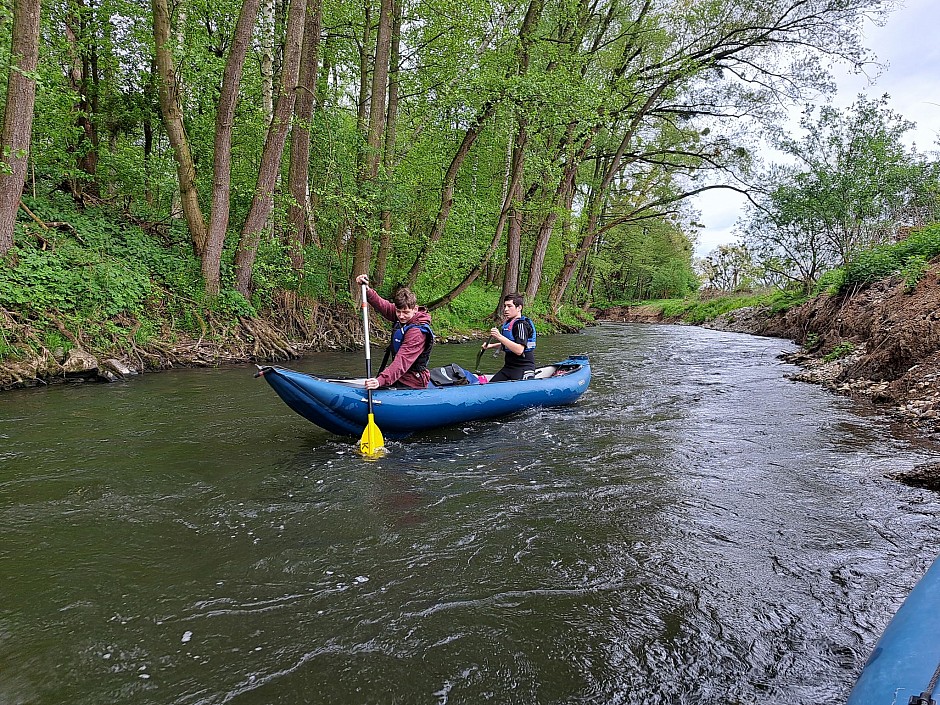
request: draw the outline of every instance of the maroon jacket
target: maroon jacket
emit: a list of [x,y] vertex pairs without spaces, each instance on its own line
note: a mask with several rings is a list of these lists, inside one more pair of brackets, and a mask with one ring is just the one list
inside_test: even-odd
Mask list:
[[[427,388],[430,382],[430,371],[412,372],[410,369],[422,352],[425,345],[425,334],[417,328],[411,328],[406,331],[400,348],[388,367],[376,376],[380,386],[387,387],[397,382],[410,388],[421,389]],[[368,303],[384,318],[394,322],[398,321],[394,304],[384,299],[370,287],[366,290]],[[425,307],[419,307],[410,323],[431,325],[431,318]]]

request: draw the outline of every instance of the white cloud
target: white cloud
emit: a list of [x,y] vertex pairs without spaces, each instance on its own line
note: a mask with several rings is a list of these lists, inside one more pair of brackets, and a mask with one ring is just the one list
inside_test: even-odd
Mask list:
[[694,206],[700,213],[699,221],[706,227],[699,232],[698,241],[695,248],[695,256],[703,257],[711,252],[720,245],[727,244],[734,240],[732,233],[733,226],[741,212],[746,200],[744,196],[738,192],[724,189],[714,189],[705,192],[695,198]]
[[[865,33],[865,44],[886,68],[870,82],[867,76],[836,71],[838,93],[832,100],[837,106],[848,107],[861,92],[873,98],[886,93],[890,96],[889,106],[905,118],[916,123],[916,129],[907,134],[908,143],[915,144],[920,152],[937,150],[940,131],[940,42],[936,41],[936,28],[940,23],[940,4],[933,0],[909,0],[889,17],[881,28],[868,23]],[[734,192],[712,190],[695,197],[692,205],[701,212],[700,220],[706,227],[701,231],[695,253],[700,258],[720,245],[733,242],[732,228],[746,202],[744,197]],[[801,108],[795,107],[791,122],[796,126]]]

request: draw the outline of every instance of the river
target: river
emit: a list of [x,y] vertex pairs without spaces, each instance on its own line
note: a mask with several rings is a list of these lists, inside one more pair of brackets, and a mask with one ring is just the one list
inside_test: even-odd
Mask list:
[[[539,338],[538,356],[543,362],[586,352],[595,373],[589,390],[576,405],[473,423],[390,443],[387,458],[367,463],[354,452],[355,441],[321,431],[288,409],[251,367],[176,370],[109,385],[58,386],[0,394],[0,704],[9,705],[360,703],[733,705],[842,703],[888,618],[936,555],[940,539],[940,496],[883,477],[937,458],[935,445],[897,435],[886,421],[816,387],[784,378],[796,369],[776,359],[788,342],[681,326],[603,326],[579,334]],[[292,367],[332,375],[361,375],[362,355],[333,353],[310,356]],[[458,362],[472,369],[477,345],[436,347],[433,364]],[[500,362],[486,355],[483,368],[494,372]]]

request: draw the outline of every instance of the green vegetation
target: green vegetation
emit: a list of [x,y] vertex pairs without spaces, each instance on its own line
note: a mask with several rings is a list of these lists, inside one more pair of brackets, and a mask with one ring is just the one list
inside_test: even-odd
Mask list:
[[935,224],[913,233],[905,239],[896,243],[878,246],[858,253],[843,267],[844,277],[840,291],[865,285],[894,274],[901,274],[908,285],[915,284],[926,270],[926,262],[940,255],[940,225]]
[[767,185],[756,194],[738,226],[742,244],[711,253],[703,268],[708,284],[725,288],[760,285],[801,286],[807,292],[842,292],[900,272],[909,288],[926,272],[926,263],[940,252],[940,236],[934,224],[940,217],[940,163],[906,146],[904,136],[914,125],[887,107],[887,97],[871,100],[862,96],[844,112],[830,106],[807,109],[801,122],[802,137],[778,133],[774,145],[790,158],[787,163],[766,166],[759,182]]
[[619,305],[641,305],[660,311],[664,317],[681,320],[693,324],[700,324],[711,320],[723,314],[747,307],[759,307],[771,314],[780,313],[807,300],[806,296],[799,292],[768,289],[760,292],[711,293],[699,293],[685,298],[623,303]]
[[[123,214],[104,208],[79,210],[71,199],[62,194],[41,202],[27,201],[27,206],[45,221],[69,224],[65,228],[45,228],[36,223],[24,224],[23,235],[11,254],[14,265],[0,269],[0,311],[5,311],[11,320],[0,328],[0,359],[39,354],[44,350],[63,353],[77,346],[100,351],[131,351],[151,344],[172,345],[184,336],[222,345],[241,317],[275,316],[284,292],[302,293],[296,300],[353,312],[352,301],[345,289],[338,294],[323,285],[324,264],[334,278],[342,278],[338,260],[307,259],[308,273],[301,279],[290,277],[284,248],[274,241],[261,248],[253,296],[249,301],[230,286],[234,275],[231,266],[223,270],[223,281],[228,283],[217,297],[204,293],[198,259],[194,256],[182,223],[177,222],[151,233],[125,222]],[[452,303],[435,311],[435,330],[442,336],[465,334],[490,327],[501,296],[497,286],[480,283],[472,286]],[[540,322],[540,331],[549,332],[560,326],[581,327],[586,320],[582,311],[567,306],[553,324],[543,299],[526,312]],[[353,338],[339,344],[355,344]]]
[[846,341],[838,344],[828,353],[822,357],[824,361],[828,362],[845,357],[852,353],[855,349],[855,346],[850,342]]
[[819,278],[813,293],[833,295],[847,293],[894,275],[899,275],[908,291],[912,290],[928,271],[930,261],[940,256],[940,224],[933,224],[912,232],[907,238],[895,243],[881,245],[855,253],[844,266],[829,270]]
[[[587,309],[607,302],[692,296],[700,284],[691,253],[699,224],[687,199],[723,184],[753,183],[755,141],[743,129],[780,123],[779,107],[796,95],[816,95],[830,84],[823,66],[863,60],[861,18],[882,12],[880,0],[846,0],[818,5],[797,0],[691,3],[611,3],[592,9],[578,2],[464,3],[458,12],[436,3],[316,0],[261,5],[231,0],[203,4],[21,1],[0,37],[0,81],[9,85],[0,163],[0,359],[83,347],[138,356],[208,341],[230,354],[259,357],[283,354],[290,340],[351,345],[358,335],[355,278],[366,272],[383,295],[404,284],[432,307],[440,335],[488,328],[502,291],[521,291],[542,332],[580,326]],[[839,223],[867,222],[859,248],[884,232],[885,215],[932,214],[935,172],[894,148],[903,127],[877,103],[862,106],[853,124],[883,125],[866,144],[861,162],[888,166],[887,191],[852,190],[853,199],[891,207],[875,213],[841,209]],[[812,163],[803,193],[840,193],[820,185],[848,162],[831,159]],[[760,269],[735,271],[727,289],[775,284],[769,258]],[[682,314],[700,321],[731,304],[700,298]],[[818,124],[817,135],[841,134],[841,115],[828,110]],[[916,197],[896,199],[897,183],[915,184]],[[901,264],[912,282],[923,267],[913,260]]]

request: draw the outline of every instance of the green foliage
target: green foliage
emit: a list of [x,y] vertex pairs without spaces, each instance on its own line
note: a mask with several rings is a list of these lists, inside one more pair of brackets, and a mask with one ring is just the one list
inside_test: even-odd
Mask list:
[[245,297],[239,292],[232,289],[224,289],[209,303],[212,310],[220,315],[224,319],[232,320],[240,316],[252,317],[257,315],[257,311]]
[[142,311],[152,291],[147,270],[140,262],[118,258],[100,251],[91,251],[65,239],[52,252],[20,247],[17,251],[18,265],[11,269],[0,269],[0,306],[8,308],[27,308],[37,312],[49,310],[76,314],[88,319],[107,318],[123,313],[134,315]]
[[698,296],[682,299],[646,302],[646,304],[659,308],[665,317],[678,318],[688,323],[699,324],[711,320],[723,314],[747,307],[761,307],[771,314],[781,313],[807,300],[801,292],[773,290],[760,293],[734,293],[704,298]]
[[[0,338],[0,358],[25,354],[28,348],[67,351],[75,345],[62,331],[62,327],[90,347],[102,349],[144,344],[158,336],[163,328],[203,332],[206,326],[198,310],[209,305],[205,299],[199,265],[185,236],[177,239],[172,230],[167,233],[169,242],[144,233],[140,228],[123,223],[121,218],[103,209],[76,209],[70,198],[62,196],[28,202],[29,207],[43,220],[70,224],[68,229],[39,231],[32,222],[19,226],[11,266],[0,267],[0,308],[19,313],[20,320],[28,320],[35,335],[31,340]],[[223,291],[213,310],[223,320],[251,310],[244,298],[229,290]]]
[[660,299],[670,297],[683,297],[698,289],[699,282],[692,268],[691,255],[692,247],[688,236],[679,224],[669,219],[662,218],[623,226],[611,232],[605,253],[594,258],[597,284],[596,297],[602,301]]
[[917,284],[923,277],[929,267],[927,260],[923,255],[911,255],[907,259],[903,267],[901,268],[900,273],[904,282],[906,291],[909,293],[913,291]]
[[[423,246],[441,207],[442,178],[471,128],[480,132],[455,176],[450,215],[442,237],[430,250],[415,288],[422,301],[450,291],[487,250],[501,215],[515,138],[524,136],[523,180],[512,213],[522,232],[520,269],[524,281],[541,225],[558,216],[543,255],[540,297],[585,239],[583,267],[573,276],[564,300],[579,301],[687,297],[699,287],[691,259],[694,217],[680,205],[707,169],[740,172],[748,166],[748,148],[734,126],[722,135],[719,115],[767,116],[774,88],[815,88],[823,84],[815,50],[850,58],[859,49],[855,21],[876,0],[848,0],[821,8],[787,0],[781,8],[787,27],[768,26],[766,7],[718,0],[664,5],[656,11],[638,13],[631,3],[613,4],[597,15],[570,1],[539,4],[530,33],[519,33],[527,6],[470,1],[457,7],[434,2],[410,5],[401,29],[406,70],[392,71],[399,84],[394,151],[374,181],[361,179],[365,137],[357,112],[364,57],[375,46],[366,5],[328,1],[322,7],[325,32],[311,133],[310,189],[321,247],[307,247],[303,276],[292,272],[283,241],[283,212],[276,211],[255,259],[250,300],[232,291],[234,241],[254,196],[268,117],[262,113],[262,55],[257,41],[249,48],[233,121],[228,239],[224,245],[221,294],[208,299],[186,227],[176,218],[177,168],[160,118],[153,65],[152,20],[148,4],[105,0],[87,5],[50,4],[44,11],[26,202],[43,220],[70,223],[73,231],[35,232],[49,244],[42,250],[27,225],[19,231],[14,266],[0,272],[0,303],[46,326],[52,319],[94,339],[151,340],[165,331],[206,333],[208,319],[225,324],[297,296],[348,307],[346,286],[353,264],[354,238],[365,231],[377,253],[379,209],[393,213],[386,283],[401,282]],[[197,0],[186,12],[174,12],[170,43],[180,84],[179,98],[196,171],[196,191],[206,219],[212,190],[219,89],[240,4]],[[474,285],[436,317],[446,329],[486,328],[498,301],[498,286]],[[70,189],[121,207],[121,215],[76,209],[58,195]],[[897,163],[890,138],[878,132],[873,153],[881,163]],[[488,275],[498,280],[509,256],[503,243],[490,261]],[[583,319],[580,309],[564,307],[550,317],[575,324]],[[0,39],[0,77],[9,71],[9,37]],[[548,304],[537,298],[527,310],[548,320]],[[151,222],[146,232],[125,225],[128,214]],[[760,281],[754,272],[744,272],[731,290]],[[894,172],[889,183],[914,182],[915,172]],[[284,16],[277,16],[273,33],[277,42],[284,35]],[[782,45],[793,70],[778,70]],[[616,173],[603,174],[613,154],[619,154]],[[62,32],[63,19],[75,13],[72,32]],[[703,317],[722,305],[701,301]],[[918,204],[929,203],[929,193],[921,189]],[[283,177],[276,207],[284,207]],[[15,341],[0,341],[0,350],[15,348]],[[911,279],[920,267],[910,259]]]
[[59,350],[66,352],[74,347],[71,341],[60,333],[58,330],[46,330],[43,335],[42,343],[46,349],[54,351]]
[[851,287],[864,286],[894,274],[901,273],[908,285],[915,284],[926,270],[926,263],[940,254],[940,223],[919,230],[900,242],[889,245],[883,245],[857,253],[844,267],[844,279],[839,291],[844,291]]
[[445,334],[458,334],[467,333],[475,329],[488,330],[493,324],[492,317],[499,304],[500,290],[493,287],[475,283],[471,286],[460,296],[448,305],[434,311],[433,314],[435,329],[443,330]]
[[[501,289],[484,283],[475,283],[453,302],[432,312],[434,329],[438,336],[465,335],[478,331],[488,332],[496,323],[494,316],[500,303]],[[556,317],[561,323],[573,327],[583,327],[592,318],[576,307],[564,307],[554,316],[549,316],[548,302],[543,299],[525,305],[525,314],[536,322],[540,334],[549,334],[556,330],[549,321]]]
[[150,318],[145,317],[138,320],[139,324],[133,335],[133,342],[139,346],[146,346],[152,340],[156,338],[159,332],[159,322]]
[[845,341],[837,345],[828,353],[823,358],[824,361],[828,362],[848,356],[855,350],[855,346],[851,342]]
[[813,297],[822,294],[835,295],[841,291],[845,284],[845,268],[841,267],[837,267],[822,274],[816,283],[812,293]]
[[[808,292],[822,272],[837,266],[845,266],[845,281],[838,286],[865,284],[903,268],[907,256],[889,244],[898,233],[900,223],[926,224],[940,217],[940,165],[904,146],[903,135],[914,126],[887,107],[887,96],[873,101],[861,96],[850,108],[842,112],[829,105],[820,109],[817,116],[809,109],[800,124],[806,135],[799,139],[787,135],[779,137],[776,146],[791,157],[792,165],[775,165],[762,178],[770,187],[757,206],[750,206],[740,228],[746,242],[763,267],[778,277],[802,283]],[[833,289],[831,280],[821,290]]]

